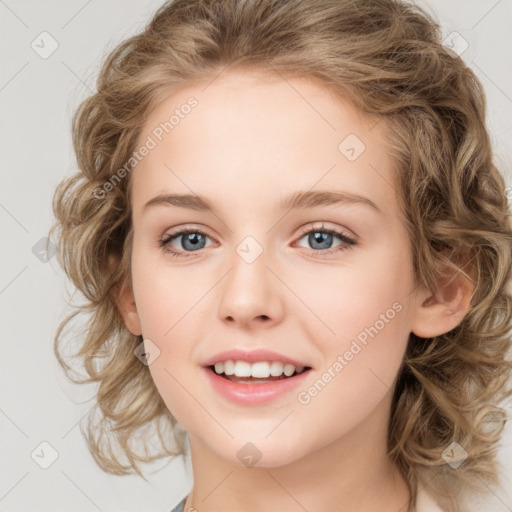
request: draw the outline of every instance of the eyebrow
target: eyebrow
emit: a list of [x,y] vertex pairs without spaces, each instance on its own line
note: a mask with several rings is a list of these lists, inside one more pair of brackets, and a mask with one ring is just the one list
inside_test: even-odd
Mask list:
[[[283,199],[278,205],[281,210],[303,209],[342,204],[359,204],[369,206],[375,211],[382,214],[382,211],[374,202],[367,198],[359,195],[346,192],[325,190],[326,191],[298,191]],[[143,208],[143,213],[153,206],[174,206],[199,211],[207,211],[214,212],[215,208],[209,200],[199,195],[183,194],[162,194],[153,198],[146,202]]]

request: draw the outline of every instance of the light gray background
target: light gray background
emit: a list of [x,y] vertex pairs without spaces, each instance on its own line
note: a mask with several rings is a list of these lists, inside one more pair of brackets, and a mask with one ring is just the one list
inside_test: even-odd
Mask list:
[[[74,291],[54,259],[44,264],[32,252],[34,245],[46,235],[52,222],[51,199],[55,188],[62,178],[75,172],[75,158],[72,150],[70,124],[71,116],[79,102],[95,90],[95,81],[101,60],[117,43],[141,29],[161,4],[161,0],[52,0],[0,0],[1,45],[0,70],[1,168],[0,213],[2,253],[0,284],[0,307],[2,334],[0,425],[1,437],[0,510],[5,511],[169,511],[191,489],[192,479],[189,462],[179,458],[150,478],[150,485],[136,476],[115,477],[102,472],[95,464],[80,433],[79,423],[92,405],[85,400],[93,393],[71,385],[62,375],[53,355],[53,337],[66,308],[65,299]],[[512,18],[512,0],[431,0],[420,2],[441,19],[445,36],[456,30],[470,45],[461,57],[474,69],[486,88],[488,103],[488,119],[498,160],[511,184],[512,150],[512,43],[510,33]],[[502,512],[512,510],[512,477],[508,477],[507,491],[499,490],[483,505],[475,506],[475,510]],[[30,46],[46,30],[58,43],[58,49],[44,60]],[[512,431],[509,422],[500,456],[508,475],[512,475]],[[30,457],[33,450],[47,458],[51,450],[39,447],[44,440],[58,452],[58,459],[47,469],[43,469]],[[506,408],[510,415],[512,408],[510,401]]]

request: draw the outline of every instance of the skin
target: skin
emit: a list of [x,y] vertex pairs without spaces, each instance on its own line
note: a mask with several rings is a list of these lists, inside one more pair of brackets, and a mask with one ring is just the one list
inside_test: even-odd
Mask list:
[[[316,81],[228,70],[209,84],[194,85],[171,95],[153,111],[140,136],[141,143],[192,95],[199,103],[133,170],[132,217],[134,232],[132,260],[132,288],[126,288],[119,297],[119,307],[129,331],[157,344],[160,354],[148,368],[169,411],[189,433],[195,487],[183,510],[193,507],[202,512],[279,510],[283,512],[339,510],[407,512],[410,499],[409,486],[386,455],[386,434],[389,421],[392,391],[411,331],[423,338],[441,334],[454,328],[468,311],[472,286],[457,278],[437,297],[415,285],[408,234],[398,208],[393,161],[386,148],[386,124],[365,117]],[[272,402],[256,406],[232,404],[213,391],[200,365],[215,353],[237,347],[242,349],[267,348],[303,361],[313,368],[303,387]],[[396,302],[403,307],[308,404],[299,403],[296,393],[313,385],[365,328],[373,325]],[[382,212],[361,204],[341,204],[289,211],[279,210],[279,200],[299,190],[340,190],[363,196],[374,202]],[[143,212],[144,203],[162,193],[198,194],[209,199],[217,209],[214,213],[162,205]],[[198,229],[208,236],[196,252],[178,236],[171,245],[185,257],[173,257],[158,245],[158,240],[176,228]],[[336,236],[327,239],[327,250],[301,233],[301,226],[317,232],[322,223],[357,241],[350,249]],[[346,135],[355,133],[367,148],[355,161],[349,161],[337,148]],[[235,250],[246,236],[252,236],[264,251],[249,265]],[[236,454],[249,441],[263,454],[253,467],[244,466]]]

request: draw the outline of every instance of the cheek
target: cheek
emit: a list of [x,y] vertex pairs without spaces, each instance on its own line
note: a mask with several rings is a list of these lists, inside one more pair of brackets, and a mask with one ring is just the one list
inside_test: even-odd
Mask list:
[[322,356],[322,364],[311,387],[302,389],[302,394],[299,398],[302,425],[315,429],[315,417],[321,417],[325,425],[323,435],[325,439],[333,439],[351,430],[378,407],[386,409],[395,380],[401,365],[409,337],[410,311],[407,300],[408,288],[397,277],[374,268],[374,272],[353,275],[347,274],[346,278],[330,284],[326,296],[331,296],[331,301],[325,298],[316,305],[324,322],[332,329],[332,333],[310,314],[308,320],[302,320],[302,328],[315,343]]
[[134,293],[137,304],[137,310],[139,315],[144,336],[165,340],[170,338],[182,320],[190,314],[194,315],[200,308],[199,300],[208,290],[204,275],[191,267],[179,266],[174,267],[166,260],[172,256],[157,254],[157,249],[149,250],[138,250],[134,248],[132,259],[132,277]]
[[158,390],[167,407],[179,422],[182,418],[180,413],[190,407],[190,397],[184,389],[192,391],[194,380],[192,373],[201,369],[189,363],[193,360],[193,346],[190,339],[200,339],[203,323],[195,321],[198,314],[204,315],[207,301],[199,301],[208,290],[204,277],[193,271],[186,270],[184,267],[172,269],[165,261],[165,257],[157,256],[134,248],[132,259],[132,279],[143,336],[155,344],[159,351],[158,356],[149,366],[149,371]]
[[389,315],[393,318],[405,316],[393,314],[399,306],[392,307],[397,303],[404,307],[413,288],[412,263],[404,252],[398,249],[400,242],[395,245],[390,243],[377,245],[375,249],[356,250],[347,256],[346,260],[341,266],[319,265],[315,267],[303,265],[293,268],[289,274],[285,274],[286,279],[293,283],[293,290],[305,306],[305,322],[313,325],[315,316],[318,320],[315,325],[318,333],[332,334],[332,339],[343,339],[353,336],[370,324],[375,322],[391,308]]
[[[410,319],[409,295],[413,286],[412,263],[390,243],[378,251],[349,261],[351,266],[323,269],[320,278],[297,281],[298,286],[294,290],[309,308],[305,315],[296,315],[307,338],[313,340],[322,354],[324,367],[337,375],[338,382],[347,379],[351,387],[365,389],[369,379],[382,386],[378,379],[391,386],[402,361],[410,331]],[[338,373],[333,367],[338,360],[338,356],[342,356],[342,370],[337,365]],[[312,287],[313,282],[322,284]],[[366,393],[370,393],[372,388],[367,388]]]

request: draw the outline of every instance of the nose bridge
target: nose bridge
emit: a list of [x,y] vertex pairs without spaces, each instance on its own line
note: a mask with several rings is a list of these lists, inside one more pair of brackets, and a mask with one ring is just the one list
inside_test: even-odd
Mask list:
[[231,270],[228,275],[223,287],[219,312],[223,319],[229,317],[233,320],[245,323],[257,318],[266,317],[276,320],[282,313],[282,305],[275,277],[267,266],[269,262],[268,248],[263,246],[265,240],[259,241],[252,235],[246,235],[236,247],[230,261]]

